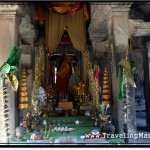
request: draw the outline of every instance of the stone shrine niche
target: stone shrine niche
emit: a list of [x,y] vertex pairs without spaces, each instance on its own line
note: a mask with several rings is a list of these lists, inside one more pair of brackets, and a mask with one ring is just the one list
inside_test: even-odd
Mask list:
[[[51,84],[51,91],[49,88],[47,94],[49,99],[53,98],[58,100],[56,101],[71,101],[77,98],[75,97],[78,96],[75,88],[77,88],[77,85],[80,81],[81,83],[82,75],[82,65],[81,52],[73,48],[72,44],[68,37],[68,34],[65,32],[60,43],[55,52],[48,57],[49,70],[49,80],[48,82],[50,86]],[[53,92],[52,90],[53,88]]]

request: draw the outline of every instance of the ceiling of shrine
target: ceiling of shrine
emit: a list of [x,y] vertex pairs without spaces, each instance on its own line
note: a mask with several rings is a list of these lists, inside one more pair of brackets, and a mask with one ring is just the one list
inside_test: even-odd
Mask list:
[[[128,4],[127,2],[94,2],[90,1],[92,2],[87,2],[87,4],[89,12],[90,20],[88,20],[87,25],[87,31],[88,31],[93,34],[91,35],[86,35],[90,37],[90,38],[94,38],[95,43],[100,43],[98,42],[106,41],[108,38],[108,22],[110,15],[110,10],[112,5],[124,5]],[[29,32],[29,29],[33,29],[34,25],[34,16],[35,8],[34,6],[38,3],[36,2],[30,2],[32,3],[27,2],[23,2],[24,5],[20,6],[20,10],[19,8],[20,14],[20,18],[21,22],[20,31],[26,33],[26,28]],[[135,2],[131,3],[131,1],[129,4],[131,4],[129,14],[129,18],[135,20],[142,20],[146,22],[150,21],[150,2]],[[19,4],[21,3],[20,1]]]

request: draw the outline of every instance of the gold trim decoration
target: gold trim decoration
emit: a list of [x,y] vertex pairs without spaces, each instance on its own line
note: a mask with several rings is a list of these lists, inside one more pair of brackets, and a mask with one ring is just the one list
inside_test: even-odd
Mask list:
[[22,79],[22,82],[27,82],[27,80],[26,79]]
[[20,102],[28,101],[28,98],[26,97],[20,97]]
[[103,85],[103,89],[105,89],[109,88],[109,85]]
[[23,80],[25,77],[26,79],[26,75],[22,75]]
[[19,100],[20,104],[19,105],[19,110],[20,108],[23,115],[23,119],[22,121],[23,127],[27,128],[28,126],[27,121],[28,117],[27,119],[27,115],[29,112],[30,106],[28,98],[27,85],[27,79],[26,75],[25,75],[27,71],[26,68],[23,68],[22,71],[21,79],[22,78],[20,81],[21,82],[20,86],[19,90],[20,88],[20,96]]
[[23,87],[28,85],[27,84],[25,81],[25,83],[21,83],[21,87],[22,85]]
[[19,109],[29,108],[29,104],[19,104]]
[[108,81],[103,81],[103,84],[108,84]]
[[104,81],[109,79],[107,78],[109,77],[104,77],[103,79]]
[[104,95],[103,94],[102,99],[106,99],[106,100],[110,99],[110,95]]
[[89,82],[88,80],[89,84],[89,94],[91,95],[92,99],[92,114],[95,119],[98,117],[101,111],[99,100],[98,87],[98,83],[96,79],[95,80],[94,70],[93,72],[92,64],[90,60],[90,55],[88,50],[87,50],[82,53],[83,59],[83,66],[84,64],[83,73],[83,80],[86,82],[88,78]]
[[103,94],[108,93],[110,93],[110,90],[108,89],[104,90],[103,88],[102,92]]
[[102,92],[102,105],[107,106],[110,104],[111,104],[111,96],[110,87],[109,78],[108,71],[108,67],[104,67],[104,73],[103,80],[103,84],[102,89],[103,87]]
[[27,120],[23,120],[22,124],[25,129],[27,126]]
[[113,103],[110,102],[112,101],[107,100],[104,100],[102,103],[102,105],[107,106]]
[[27,87],[26,86],[22,87],[24,86],[20,87],[20,90],[23,91],[27,91]]
[[35,78],[33,82],[33,88],[32,92],[31,105],[32,109],[36,110],[35,111],[35,115],[37,113],[38,115],[38,103],[36,101],[36,93],[37,89],[41,86],[42,82],[42,77],[43,79],[44,70],[42,73],[41,69],[44,68],[44,47],[42,39],[40,39],[39,51],[39,55],[36,59],[35,70]]
[[21,91],[20,94],[20,96],[27,96],[27,92],[23,91]]

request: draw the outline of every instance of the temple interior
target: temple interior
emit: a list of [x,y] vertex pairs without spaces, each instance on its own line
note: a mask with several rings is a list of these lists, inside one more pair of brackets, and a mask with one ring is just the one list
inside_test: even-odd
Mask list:
[[90,144],[101,145],[127,145],[150,144],[150,95],[149,91],[150,85],[150,54],[150,2],[59,2],[44,1],[38,2],[32,2],[0,2],[0,32],[1,34],[0,55],[0,120],[2,123],[0,129],[0,143],[6,143],[18,145],[43,144],[53,146],[60,144],[73,144],[85,146]]

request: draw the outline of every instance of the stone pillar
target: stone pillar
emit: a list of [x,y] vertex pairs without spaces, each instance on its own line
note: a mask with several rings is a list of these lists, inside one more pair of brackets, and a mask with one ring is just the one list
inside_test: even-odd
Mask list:
[[[27,70],[27,83],[28,89],[30,89],[32,89],[32,83],[34,78],[33,74],[34,75],[35,57],[35,35],[35,29],[34,25],[32,21],[34,13],[34,8],[31,9],[29,5],[30,4],[26,4],[26,6],[24,8],[24,14],[23,12],[24,17],[20,19],[22,20],[21,21],[19,29],[19,36],[21,41],[20,46],[22,49],[22,51],[21,64],[20,64],[23,69],[24,66]],[[28,95],[30,100],[31,98],[31,90],[30,91],[28,90]],[[20,9],[23,9],[21,6]]]
[[[0,40],[1,41],[0,48],[0,66],[5,62],[6,62],[9,56],[13,46],[16,44],[17,44],[17,32],[18,34],[17,27],[17,20],[16,16],[18,5],[11,5],[4,3],[2,4],[0,4],[0,35],[1,33]],[[15,131],[15,113],[16,103],[15,94],[11,88],[10,86],[7,87],[8,95],[7,93],[8,107],[9,111],[8,116],[9,119],[8,124],[9,132],[8,130],[9,136],[10,139],[13,135]],[[0,132],[0,136],[1,138],[1,134]]]
[[[111,64],[112,64],[111,68],[112,72],[112,87],[113,101],[113,106],[114,122],[117,128],[117,132],[120,133],[124,133],[123,128],[123,102],[118,100],[117,97],[118,88],[117,90],[118,81],[118,71],[119,67],[118,63],[121,59],[125,53],[126,50],[128,46],[128,38],[130,38],[130,29],[128,17],[130,7],[129,3],[128,5],[124,4],[125,5],[112,5],[111,10],[111,15],[109,25],[109,39],[112,56]],[[135,97],[133,93],[134,93],[134,91],[129,85],[128,87],[128,94],[130,94],[128,98],[130,102],[129,102],[132,107],[129,107],[130,113],[128,117],[131,119],[132,119],[132,123],[128,123],[128,133],[135,133],[135,124],[136,120],[135,107]],[[133,143],[135,142],[133,141],[129,141]],[[131,92],[132,90],[132,94]]]

